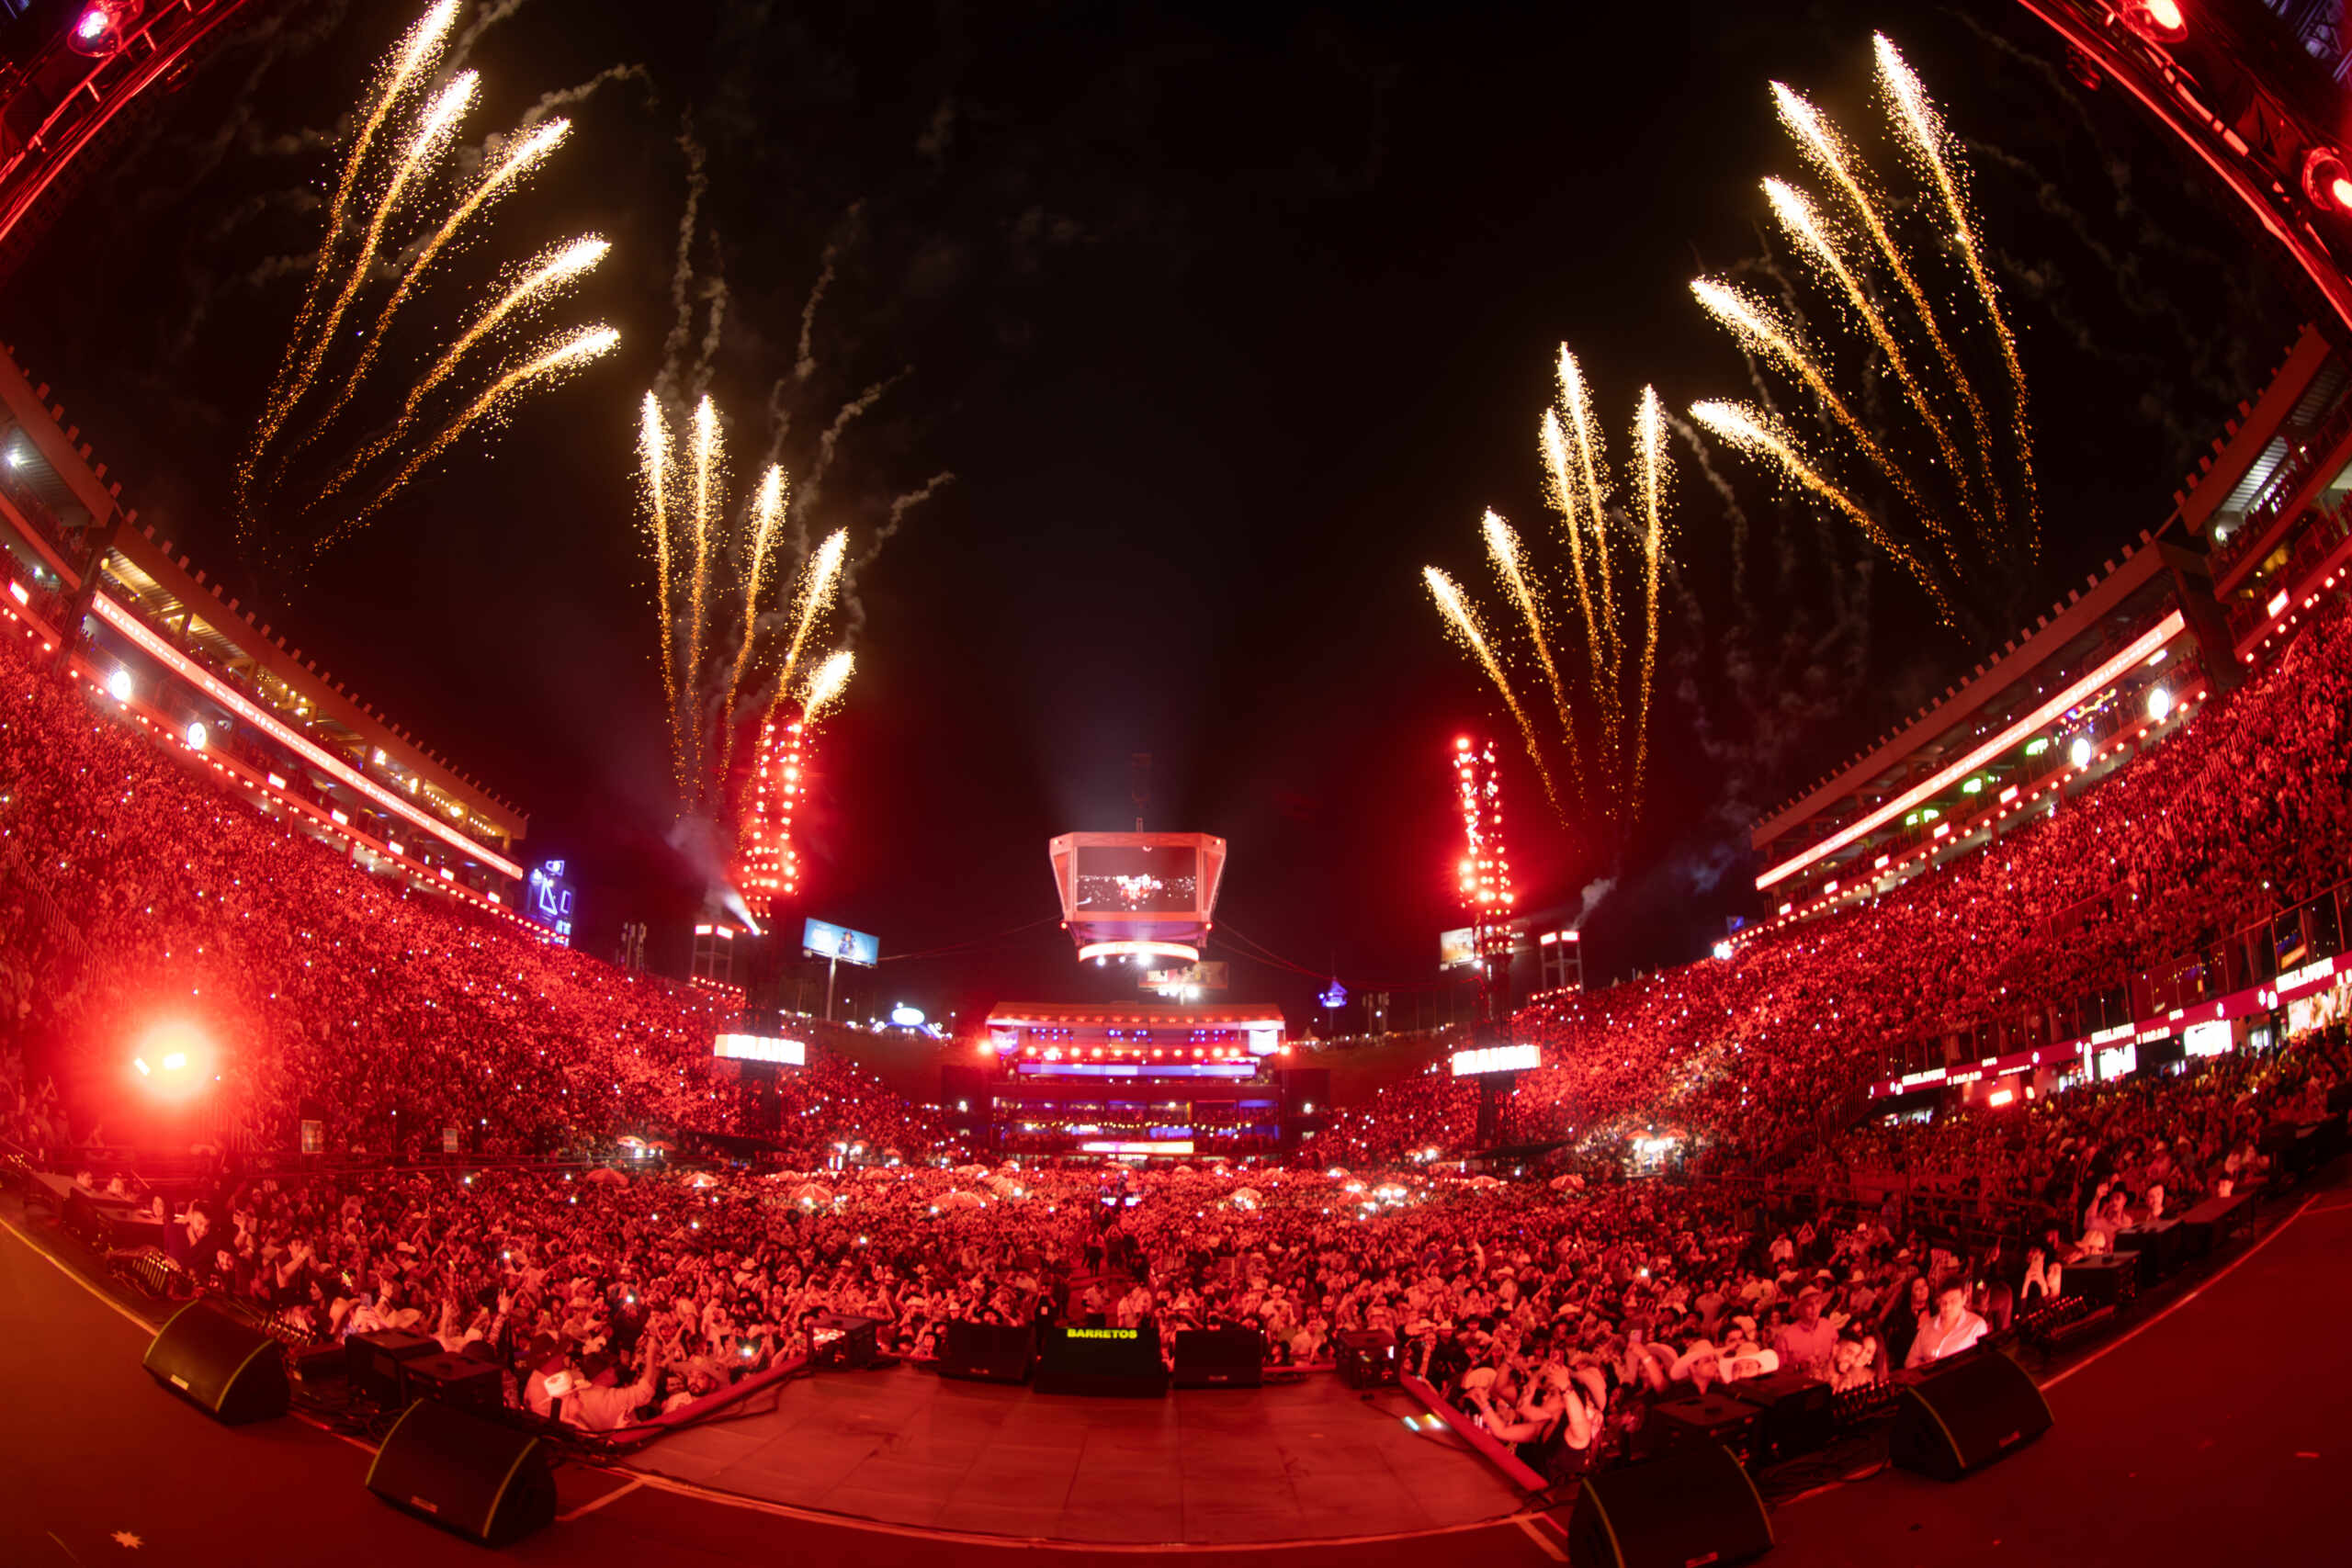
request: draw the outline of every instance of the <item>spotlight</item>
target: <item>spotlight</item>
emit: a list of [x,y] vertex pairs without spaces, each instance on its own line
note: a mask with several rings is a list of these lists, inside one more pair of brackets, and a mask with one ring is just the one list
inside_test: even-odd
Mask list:
[[188,724],[186,734],[187,743],[191,750],[201,751],[206,748],[209,739],[209,728],[200,719]]
[[106,691],[119,703],[128,703],[133,694],[133,684],[128,671],[119,668],[110,674],[107,682]]
[[2301,184],[2306,198],[2322,210],[2339,215],[2352,213],[2352,168],[2348,168],[2342,153],[2333,147],[2318,146],[2307,152],[2302,163]]
[[2149,40],[2166,43],[2181,42],[2188,35],[2187,19],[2178,0],[2127,0],[2120,7],[2120,18],[2133,32]]
[[2150,694],[2147,704],[2147,713],[2152,721],[2161,724],[2167,718],[2173,708],[2173,700],[2167,688],[2157,686]]
[[2088,738],[2077,736],[2072,742],[2069,749],[2069,761],[2077,771],[2087,767],[2092,758],[2092,746]]
[[95,56],[108,55],[122,48],[124,30],[141,10],[141,0],[95,0],[82,8],[68,30],[67,43],[77,53]]

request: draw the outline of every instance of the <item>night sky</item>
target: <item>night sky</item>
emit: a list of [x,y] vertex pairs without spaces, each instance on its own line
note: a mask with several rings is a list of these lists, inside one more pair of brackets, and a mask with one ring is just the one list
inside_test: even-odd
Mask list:
[[[1359,987],[1432,985],[1455,836],[1442,754],[1465,727],[1511,739],[1476,672],[1444,641],[1418,577],[1425,561],[1483,582],[1475,526],[1484,506],[1541,526],[1535,431],[1560,341],[1577,348],[1612,433],[1647,380],[1672,404],[1749,391],[1739,353],[1690,302],[1686,280],[1768,253],[1758,176],[1804,173],[1773,120],[1766,81],[1784,78],[1847,124],[1871,132],[1870,31],[1890,30],[1971,146],[1984,230],[2033,377],[2050,550],[2008,584],[2026,618],[2167,513],[2183,472],[2311,313],[2294,281],[2120,93],[2086,93],[2021,7],[1856,6],[875,6],[515,1],[471,7],[486,91],[476,135],[613,66],[640,66],[571,107],[580,133],[458,270],[467,276],[591,228],[616,250],[559,321],[604,317],[626,333],[621,352],[522,412],[492,446],[472,441],[303,583],[246,593],[322,665],[533,816],[527,852],[571,857],[587,882],[585,946],[605,947],[621,919],[688,919],[694,895],[662,838],[671,815],[652,608],[630,490],[636,403],[663,366],[691,131],[708,177],[692,252],[690,363],[720,277],[727,294],[710,379],[746,476],[770,439],[769,392],[794,370],[803,310],[830,246],[836,277],[814,317],[812,374],[787,383],[785,463],[801,476],[842,403],[897,376],[870,413],[847,426],[810,520],[867,551],[895,497],[954,473],[856,572],[856,682],[820,739],[808,910],[879,932],[887,953],[961,948],[885,969],[884,987],[936,1010],[1088,990],[1054,921],[1047,836],[1129,825],[1129,754],[1156,760],[1150,824],[1231,840],[1222,915],[1258,943]],[[230,472],[299,301],[339,129],[369,68],[421,4],[256,1],[255,16],[108,150],[13,284],[0,330],[95,444],[145,520],[234,585]],[[1553,905],[1609,876],[1586,946],[1598,972],[1687,959],[1743,908],[1739,829],[1981,659],[1841,532],[1726,455],[1736,519],[1684,455],[1653,801],[1629,843],[1554,824],[1512,751],[1522,902]],[[1303,1021],[1313,980],[1237,959],[1236,998],[1274,997]]]

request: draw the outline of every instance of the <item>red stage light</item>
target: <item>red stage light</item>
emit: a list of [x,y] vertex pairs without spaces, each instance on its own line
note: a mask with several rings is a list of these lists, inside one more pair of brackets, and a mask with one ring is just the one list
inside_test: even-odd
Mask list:
[[2120,9],[2121,18],[2127,27],[2143,38],[2161,42],[2178,42],[2187,37],[2188,28],[2186,17],[2177,0],[2127,0]]
[[2312,149],[2303,160],[2301,183],[2305,196],[2316,208],[2340,215],[2352,212],[2352,168],[2348,168],[2342,153],[2334,147],[2322,146]]

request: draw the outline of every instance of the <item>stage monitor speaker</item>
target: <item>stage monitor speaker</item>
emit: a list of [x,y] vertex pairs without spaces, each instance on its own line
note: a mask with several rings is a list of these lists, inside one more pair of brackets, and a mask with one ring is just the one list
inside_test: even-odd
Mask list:
[[345,1343],[349,1385],[353,1394],[388,1408],[404,1405],[408,1398],[401,1381],[402,1363],[435,1354],[441,1349],[436,1339],[403,1331],[389,1329],[352,1336]]
[[490,1413],[504,1408],[503,1375],[500,1366],[462,1354],[440,1352],[403,1361],[401,1368],[407,1400],[428,1399],[462,1408]]
[[1718,1445],[1690,1445],[1656,1459],[1585,1477],[1567,1523],[1568,1561],[1573,1568],[1682,1568],[1740,1562],[1760,1555],[1775,1541],[1761,1497],[1734,1454]]
[[811,1362],[816,1368],[832,1370],[862,1370],[874,1366],[879,1358],[877,1320],[849,1314],[826,1314],[811,1319]]
[[422,1399],[408,1407],[386,1437],[366,1477],[367,1488],[387,1502],[482,1545],[504,1546],[552,1522],[556,1510],[556,1492],[543,1440],[447,1404]]
[[1176,1388],[1257,1388],[1263,1385],[1265,1339],[1260,1331],[1245,1326],[1180,1330],[1174,1338],[1172,1381]]
[[1905,1390],[1890,1438],[1890,1459],[1899,1467],[1948,1482],[1984,1467],[2040,1437],[2052,1426],[2052,1416],[2037,1384],[2017,1363],[1997,1350],[1985,1349],[1956,1360]]
[[1343,1385],[1353,1390],[1397,1384],[1402,1370],[1402,1356],[1394,1332],[1386,1329],[1343,1332],[1338,1337],[1335,1352],[1336,1369]]
[[286,1415],[289,1406],[289,1390],[281,1346],[269,1336],[198,1301],[184,1307],[164,1325],[145,1354],[143,1365],[156,1380],[225,1424],[242,1424]]
[[938,1370],[942,1376],[971,1381],[1021,1383],[1028,1381],[1035,1357],[1035,1329],[1027,1325],[1005,1325],[950,1321],[940,1352]]

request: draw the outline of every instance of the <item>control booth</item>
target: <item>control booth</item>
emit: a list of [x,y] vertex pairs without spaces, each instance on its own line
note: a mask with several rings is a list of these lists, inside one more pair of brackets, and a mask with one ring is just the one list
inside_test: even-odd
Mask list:
[[1314,1139],[1329,1119],[1329,1069],[1293,1066],[1283,1015],[1272,1005],[1115,1003],[1005,1003],[989,1012],[978,1064],[943,1069],[943,1104],[952,1122],[978,1145],[1007,1154],[1093,1156],[1140,1161],[1281,1155]]

